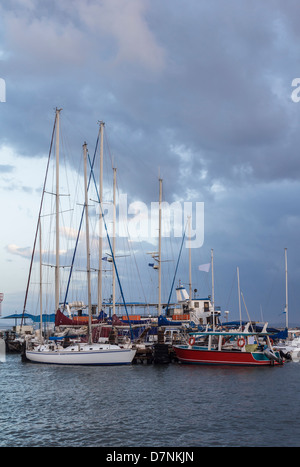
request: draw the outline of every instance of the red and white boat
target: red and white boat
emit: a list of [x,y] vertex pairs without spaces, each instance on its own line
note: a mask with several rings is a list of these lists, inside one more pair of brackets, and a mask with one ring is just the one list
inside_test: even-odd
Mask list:
[[181,363],[194,364],[223,365],[244,366],[259,366],[282,365],[284,362],[279,352],[273,350],[271,341],[269,335],[264,330],[259,334],[248,331],[248,324],[244,331],[237,330],[225,331],[213,331],[192,333],[188,344],[184,345],[177,345],[173,347],[177,357]]

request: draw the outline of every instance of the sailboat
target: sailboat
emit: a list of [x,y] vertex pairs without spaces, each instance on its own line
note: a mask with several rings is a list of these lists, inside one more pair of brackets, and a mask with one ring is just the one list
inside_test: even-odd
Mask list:
[[284,310],[285,315],[286,325],[284,335],[285,333],[285,338],[279,340],[274,347],[283,354],[286,358],[292,360],[293,362],[300,363],[300,341],[299,330],[295,329],[296,330],[288,329],[288,279],[287,256],[287,248],[285,248],[285,283],[286,297],[285,312]]
[[[98,343],[92,343],[92,314],[90,266],[89,231],[88,208],[87,158],[87,145],[85,142],[83,146],[84,166],[84,175],[85,201],[84,205],[86,225],[87,268],[88,296],[88,343],[76,342],[65,347],[61,344],[59,339],[54,338],[44,343],[42,336],[42,322],[40,329],[40,341],[36,346],[33,341],[28,340],[25,352],[26,359],[32,362],[62,365],[123,365],[132,363],[136,350],[130,346],[126,347],[121,347],[118,345],[96,342]],[[55,309],[59,311],[59,178],[57,172],[56,179],[56,255],[55,278]],[[59,129],[60,113],[61,109],[56,109],[54,129],[56,126],[56,171],[58,171],[59,163]],[[100,125],[100,132],[103,132],[103,125]],[[116,266],[114,261],[114,268]]]

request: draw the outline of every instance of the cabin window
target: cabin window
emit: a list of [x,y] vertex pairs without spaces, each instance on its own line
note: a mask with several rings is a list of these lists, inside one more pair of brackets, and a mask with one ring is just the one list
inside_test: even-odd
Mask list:
[[204,312],[209,312],[209,302],[204,302]]
[[199,308],[199,302],[194,302],[194,306],[195,308]]

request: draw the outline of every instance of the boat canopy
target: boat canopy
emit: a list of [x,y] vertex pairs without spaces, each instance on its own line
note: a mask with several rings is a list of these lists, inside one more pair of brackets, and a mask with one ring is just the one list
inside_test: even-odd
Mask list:
[[160,315],[159,317],[158,315],[158,326],[172,326],[174,325],[179,326],[177,325],[181,326],[183,324],[179,321],[171,321],[164,317],[165,316]]
[[[10,315],[1,317],[1,319],[21,319],[21,321],[24,317],[26,319],[30,319],[35,323],[40,321],[40,316],[38,315],[34,315],[27,313],[17,313]],[[56,322],[55,321],[55,315],[54,313],[52,314],[43,314],[43,322],[52,323]]]
[[267,332],[256,332],[244,331],[232,330],[230,331],[211,331],[195,332],[191,332],[188,334],[195,337],[198,336],[210,336],[214,335],[217,336],[253,336],[262,335],[266,336],[271,334]]

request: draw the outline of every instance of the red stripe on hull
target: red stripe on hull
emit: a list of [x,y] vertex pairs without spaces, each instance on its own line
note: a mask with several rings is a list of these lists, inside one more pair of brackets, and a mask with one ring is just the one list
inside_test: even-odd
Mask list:
[[175,352],[177,357],[181,362],[195,364],[229,365],[236,365],[259,366],[269,366],[274,364],[278,364],[278,362],[270,360],[266,358],[261,360],[256,360],[253,356],[251,352],[228,351],[206,350],[202,350],[174,347]]

